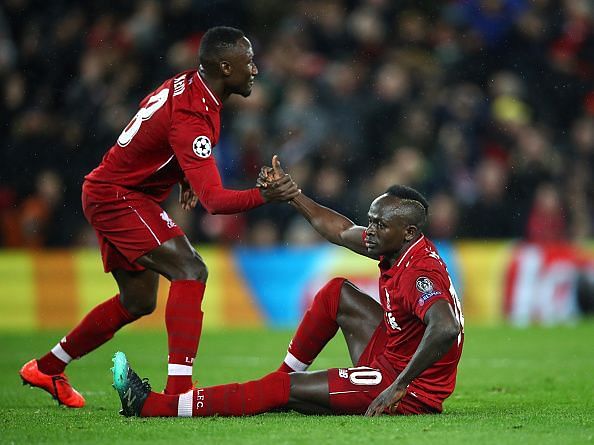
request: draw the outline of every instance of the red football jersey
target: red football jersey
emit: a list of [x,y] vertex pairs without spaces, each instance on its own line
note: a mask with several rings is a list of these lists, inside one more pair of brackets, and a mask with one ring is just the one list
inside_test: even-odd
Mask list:
[[438,300],[445,300],[450,304],[454,313],[462,326],[462,330],[456,342],[444,356],[418,376],[412,383],[409,389],[422,399],[438,406],[454,391],[458,363],[461,355],[463,343],[463,317],[460,304],[445,265],[439,256],[433,244],[422,235],[398,260],[390,269],[383,261],[379,264],[381,273],[379,284],[380,300],[385,312],[384,318],[388,336],[385,350],[383,354],[398,372],[402,371],[410,361],[423,337],[426,327],[422,320],[427,310]]
[[90,181],[101,183],[113,184],[141,191],[151,196],[159,202],[166,198],[172,186],[180,181],[184,175],[183,171],[198,168],[203,164],[213,162],[212,149],[218,142],[220,130],[220,111],[223,104],[206,85],[196,70],[181,73],[166,81],[140,103],[139,110],[119,136],[117,141],[105,155],[100,165],[84,178]]

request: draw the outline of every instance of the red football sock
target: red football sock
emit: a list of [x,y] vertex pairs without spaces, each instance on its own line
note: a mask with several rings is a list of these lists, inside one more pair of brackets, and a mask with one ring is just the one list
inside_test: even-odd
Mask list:
[[274,372],[261,379],[240,384],[236,383],[198,389],[179,395],[170,395],[154,393],[150,393],[142,409],[141,416],[145,417],[160,416],[168,417],[211,416],[215,415],[226,416],[238,416],[259,414],[286,405],[289,399],[290,385],[290,378],[286,373]]
[[336,321],[340,299],[341,289],[345,278],[334,278],[318,291],[310,307],[301,321],[294,336],[289,345],[287,354],[284,361],[277,371],[283,372],[305,371],[328,342],[337,333],[338,325]]
[[92,309],[76,327],[68,334],[49,352],[38,360],[38,369],[45,374],[53,375],[62,373],[70,361],[81,357],[92,351],[112,338],[117,331],[125,325],[139,318],[129,313],[121,303],[119,294],[104,302]]
[[287,364],[283,361],[283,362],[279,368],[276,370],[280,372],[290,373],[296,371]]
[[[173,417],[178,416],[178,408],[180,395],[171,395],[160,393],[150,392],[141,411],[141,416],[146,417]],[[192,394],[192,392],[188,392],[187,394]],[[184,394],[182,395],[188,397]]]
[[170,394],[179,394],[189,391],[193,386],[192,377],[193,363],[197,353],[202,327],[203,312],[201,310],[201,304],[205,289],[205,284],[195,280],[181,280],[171,282],[166,308],[165,319],[168,337],[169,354],[168,359],[168,376],[165,393]]

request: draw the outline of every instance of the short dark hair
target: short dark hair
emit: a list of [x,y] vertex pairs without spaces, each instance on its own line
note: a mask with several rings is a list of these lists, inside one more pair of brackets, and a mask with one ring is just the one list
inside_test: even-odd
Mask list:
[[207,71],[217,66],[226,51],[233,48],[241,38],[245,37],[244,32],[236,28],[224,26],[217,26],[207,30],[201,39],[199,51],[199,62]]
[[425,214],[428,214],[429,203],[425,197],[419,192],[411,187],[403,185],[397,184],[393,185],[386,190],[386,194],[397,197],[401,199],[416,201],[420,203],[423,207],[425,211]]
[[401,204],[400,205],[405,211],[405,218],[408,222],[410,224],[416,225],[419,229],[422,232],[427,224],[428,211],[429,205],[425,197],[418,191],[410,187],[403,185],[393,185],[386,190],[386,194],[401,199]]

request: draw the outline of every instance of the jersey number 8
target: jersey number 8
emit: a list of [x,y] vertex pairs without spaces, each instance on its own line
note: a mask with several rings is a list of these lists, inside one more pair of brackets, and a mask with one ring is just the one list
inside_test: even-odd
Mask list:
[[118,138],[117,142],[121,147],[125,147],[128,145],[139,130],[143,122],[151,118],[154,113],[164,105],[167,100],[169,92],[168,88],[162,90],[158,93],[150,97],[146,106],[139,109],[139,110],[122,132]]

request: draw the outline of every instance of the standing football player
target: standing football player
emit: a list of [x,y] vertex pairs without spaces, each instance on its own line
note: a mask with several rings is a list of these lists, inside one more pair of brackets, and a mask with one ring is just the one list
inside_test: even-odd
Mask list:
[[85,177],[82,193],[83,212],[98,236],[105,272],[111,272],[118,285],[119,293],[93,309],[80,323],[46,354],[25,364],[19,372],[23,382],[48,391],[59,403],[69,407],[82,407],[85,403],[83,396],[70,385],[63,371],[70,362],[85,355],[109,340],[122,327],[155,310],[159,274],[171,281],[165,316],[169,350],[166,394],[180,394],[192,389],[192,371],[202,328],[201,306],[208,274],[207,268],[182,231],[160,206],[176,183],[180,185],[180,203],[184,209],[194,208],[199,201],[208,212],[230,214],[252,209],[270,201],[289,200],[299,193],[289,176],[283,176],[269,189],[232,190],[224,188],[212,152],[219,139],[221,104],[232,94],[249,97],[257,71],[251,43],[240,30],[228,27],[216,27],[208,30],[202,38],[199,51],[199,68],[181,73],[167,80],[140,103],[139,110],[119,136],[98,167]]
[[[425,414],[442,412],[442,402],[453,392],[463,344],[463,318],[459,301],[446,268],[432,243],[422,234],[427,222],[428,203],[418,191],[404,186],[393,186],[371,203],[367,227],[358,226],[344,216],[301,194],[291,202],[319,233],[332,243],[346,247],[359,254],[379,260],[379,286],[381,305],[343,278],[335,278],[320,289],[297,329],[280,369],[259,380],[197,389],[178,396],[170,396],[151,392],[147,381],[142,381],[130,367],[124,354],[119,351],[114,358],[114,385],[121,399],[124,416],[174,416],[249,415],[276,409],[290,409],[309,414]],[[306,370],[339,328],[343,331],[353,366],[310,372]],[[258,181],[262,188],[270,187],[270,181],[284,176],[277,159],[273,159],[273,170],[263,170]]]

